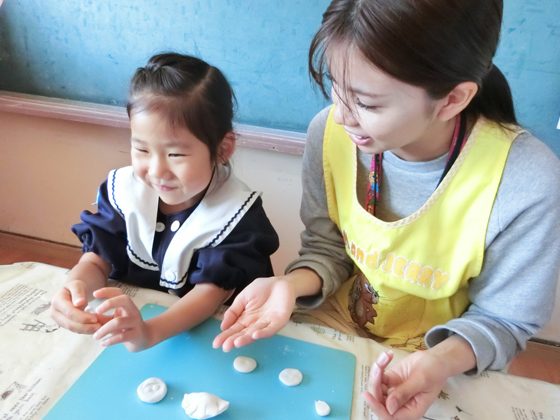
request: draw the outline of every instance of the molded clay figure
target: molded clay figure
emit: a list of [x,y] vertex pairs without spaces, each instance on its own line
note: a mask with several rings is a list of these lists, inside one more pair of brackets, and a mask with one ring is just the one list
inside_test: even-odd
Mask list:
[[204,392],[196,393],[185,394],[182,404],[182,406],[186,414],[191,418],[199,420],[202,419],[206,419],[214,417],[225,411],[229,406],[229,402],[222,399],[214,395]]
[[167,392],[167,388],[165,383],[161,379],[153,377],[148,379],[141,383],[137,389],[138,395],[141,401],[148,403],[156,403],[162,400],[165,396]]

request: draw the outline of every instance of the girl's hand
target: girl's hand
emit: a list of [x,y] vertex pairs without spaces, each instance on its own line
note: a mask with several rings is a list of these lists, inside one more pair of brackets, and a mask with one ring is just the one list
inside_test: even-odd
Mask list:
[[100,317],[104,317],[102,314],[114,309],[115,313],[112,318],[101,327],[93,336],[95,340],[101,340],[101,345],[106,346],[123,343],[130,352],[137,352],[154,346],[151,339],[150,330],[147,325],[143,320],[139,310],[129,296],[124,294],[119,288],[112,287],[108,287],[97,290],[93,293],[96,298],[109,298],[97,307],[96,311]]
[[368,383],[371,393],[366,391],[363,395],[369,407],[380,420],[412,420],[421,419],[431,405],[435,401],[449,376],[443,367],[440,359],[428,351],[419,351],[408,356],[389,370],[385,370],[393,357],[392,352],[382,353],[372,367]]
[[254,340],[272,336],[287,324],[294,309],[296,298],[295,285],[281,277],[257,278],[237,296],[232,305],[225,313],[221,326],[223,332],[216,337],[213,343],[214,348],[222,347],[226,353],[235,347],[240,347],[251,344]]
[[81,280],[73,280],[68,282],[52,297],[49,316],[61,327],[77,333],[86,334],[92,334],[98,330],[102,325],[102,321],[94,314],[83,312],[87,304],[87,288],[86,283]]

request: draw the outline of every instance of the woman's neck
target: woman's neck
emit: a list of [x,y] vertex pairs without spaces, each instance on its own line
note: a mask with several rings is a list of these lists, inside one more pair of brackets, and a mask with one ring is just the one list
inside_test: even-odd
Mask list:
[[[391,152],[401,159],[408,161],[416,161],[420,162],[433,160],[449,152],[453,138],[456,120],[454,119],[442,124],[439,128],[430,129],[417,141],[402,148],[391,150]],[[468,137],[477,121],[477,117],[472,115],[467,116],[466,131]],[[461,117],[464,117],[464,112]]]
[[453,119],[444,122],[436,121],[422,133],[421,137],[401,148],[391,150],[395,155],[404,160],[409,161],[415,161],[420,162],[433,160],[449,152],[451,145],[455,128],[456,121],[454,117]]

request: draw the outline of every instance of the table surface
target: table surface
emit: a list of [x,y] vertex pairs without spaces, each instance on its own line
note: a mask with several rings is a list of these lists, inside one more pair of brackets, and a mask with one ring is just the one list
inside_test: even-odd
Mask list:
[[[104,349],[90,336],[75,334],[60,328],[49,318],[47,309],[53,294],[67,278],[67,269],[34,263],[0,266],[0,378],[0,420],[40,420],[81,376]],[[519,420],[531,418],[558,420],[560,411],[560,386],[496,372],[485,372],[479,377],[458,376],[450,378],[437,399],[425,415],[432,419],[485,419]],[[370,420],[369,412],[360,394],[367,380],[371,363],[386,348],[374,341],[341,333],[326,327],[289,322],[279,335],[353,353],[356,357],[354,396],[352,403],[352,420]],[[178,298],[168,294],[123,284],[118,284],[140,308],[147,303],[171,306]],[[406,353],[395,350],[395,363],[405,357]]]

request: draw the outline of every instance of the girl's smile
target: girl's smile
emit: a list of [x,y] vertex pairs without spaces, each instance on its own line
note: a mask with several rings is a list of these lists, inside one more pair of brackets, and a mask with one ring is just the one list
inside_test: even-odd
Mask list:
[[153,187],[158,190],[163,191],[170,191],[176,188],[176,187],[169,186],[165,185],[156,184],[152,184]]

